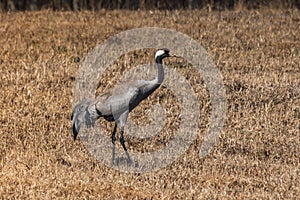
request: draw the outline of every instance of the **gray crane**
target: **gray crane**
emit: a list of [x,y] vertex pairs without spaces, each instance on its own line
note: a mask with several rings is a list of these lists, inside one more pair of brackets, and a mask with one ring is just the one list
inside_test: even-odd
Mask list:
[[114,164],[115,156],[115,146],[117,125],[121,126],[120,127],[120,142],[127,156],[128,163],[131,163],[131,159],[127,151],[123,134],[125,125],[129,114],[140,102],[146,98],[151,94],[160,86],[164,79],[164,72],[162,64],[162,60],[167,57],[171,57],[169,49],[165,48],[157,50],[155,54],[155,60],[157,67],[158,73],[156,78],[152,80],[139,80],[126,83],[116,90],[99,95],[96,99],[84,99],[74,107],[71,118],[74,140],[75,141],[79,131],[82,124],[84,122],[88,128],[94,125],[95,121],[101,117],[108,121],[115,121],[114,129],[111,136],[112,144],[112,164]]

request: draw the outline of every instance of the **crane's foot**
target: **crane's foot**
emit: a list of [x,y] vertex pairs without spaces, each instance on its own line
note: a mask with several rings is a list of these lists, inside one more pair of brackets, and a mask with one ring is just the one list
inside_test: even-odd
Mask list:
[[121,144],[126,154],[127,158],[127,163],[130,164],[132,163],[130,156],[125,145],[125,141],[123,135],[124,134],[121,134],[120,141]]
[[115,144],[112,144],[112,155],[111,166],[116,165],[118,165],[122,163],[127,162],[128,165],[131,165],[132,163],[132,161],[130,156],[128,152],[126,150],[125,153],[127,158],[123,157],[117,157],[116,159],[115,154]]
[[128,152],[126,150],[125,152],[127,156],[127,162],[130,166],[132,163],[132,161]]
[[116,159],[115,157],[113,161],[112,159],[111,166],[125,165],[128,164],[126,165],[131,165],[132,163],[132,162],[130,157],[124,158],[126,157],[116,157]]

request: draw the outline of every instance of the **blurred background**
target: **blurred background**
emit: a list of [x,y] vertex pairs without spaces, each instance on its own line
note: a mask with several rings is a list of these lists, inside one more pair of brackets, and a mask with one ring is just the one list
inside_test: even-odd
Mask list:
[[132,10],[141,9],[191,9],[206,8],[210,10],[240,9],[243,8],[250,9],[254,9],[263,7],[280,8],[295,8],[300,9],[300,0],[163,0],[95,0],[26,0],[0,0],[0,11],[13,11],[38,10],[47,9],[73,11],[88,10],[113,9],[128,9]]

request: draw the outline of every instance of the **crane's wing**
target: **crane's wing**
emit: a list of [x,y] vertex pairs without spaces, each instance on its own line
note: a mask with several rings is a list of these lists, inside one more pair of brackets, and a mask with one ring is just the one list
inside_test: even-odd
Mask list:
[[96,99],[95,103],[96,109],[100,115],[106,117],[104,116],[108,116],[112,115],[110,108],[109,100],[112,96],[113,93],[112,90],[110,90],[106,92],[99,95]]
[[123,113],[131,111],[130,110],[130,104],[133,98],[134,100],[139,94],[139,89],[131,85],[127,85],[122,87],[122,89],[121,91],[119,87],[114,93],[111,97],[110,96],[109,103],[111,112],[114,118],[115,119],[119,119],[119,118]]
[[122,113],[127,112],[129,112],[138,105],[141,101],[149,96],[159,85],[156,84],[154,80],[152,81],[138,80],[136,81],[128,82],[128,83],[120,85],[113,90],[112,96],[110,96],[108,100],[110,107],[111,112],[116,120],[117,119],[118,119]]

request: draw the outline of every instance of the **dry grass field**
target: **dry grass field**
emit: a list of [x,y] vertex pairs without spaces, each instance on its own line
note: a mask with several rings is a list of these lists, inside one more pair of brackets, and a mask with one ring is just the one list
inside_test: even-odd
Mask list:
[[[209,12],[205,10],[185,11],[130,11],[68,12],[54,12],[50,11],[6,13],[0,13],[0,108],[1,112],[0,125],[0,196],[4,199],[51,199],[55,198],[70,199],[299,199],[300,193],[300,108],[300,10],[267,10]],[[209,125],[209,96],[198,75],[193,75],[186,66],[179,69],[190,80],[200,102],[201,121],[196,139],[185,154],[172,164],[158,171],[144,174],[123,173],[106,166],[89,154],[81,140],[73,141],[70,118],[73,106],[73,90],[77,73],[81,63],[89,51],[109,37],[124,30],[146,26],[153,26],[173,29],[185,33],[199,42],[209,53],[222,74],[226,88],[227,106],[226,123],[219,142],[208,156],[202,159],[198,157],[200,145]],[[164,88],[160,88],[151,97],[132,113],[131,118],[147,118],[146,111],[159,95],[166,110],[172,107],[168,95],[164,95]],[[124,70],[130,67],[124,64],[122,68],[117,67],[102,80],[102,85],[113,84]],[[172,132],[172,123],[175,119],[170,115],[166,126],[153,143],[158,139],[166,143]],[[142,143],[129,137],[125,134],[129,149],[150,148],[151,142]],[[153,57],[153,50],[137,53],[136,60]],[[113,124],[102,121],[110,132]],[[170,59],[167,63],[176,65],[176,59]]]

